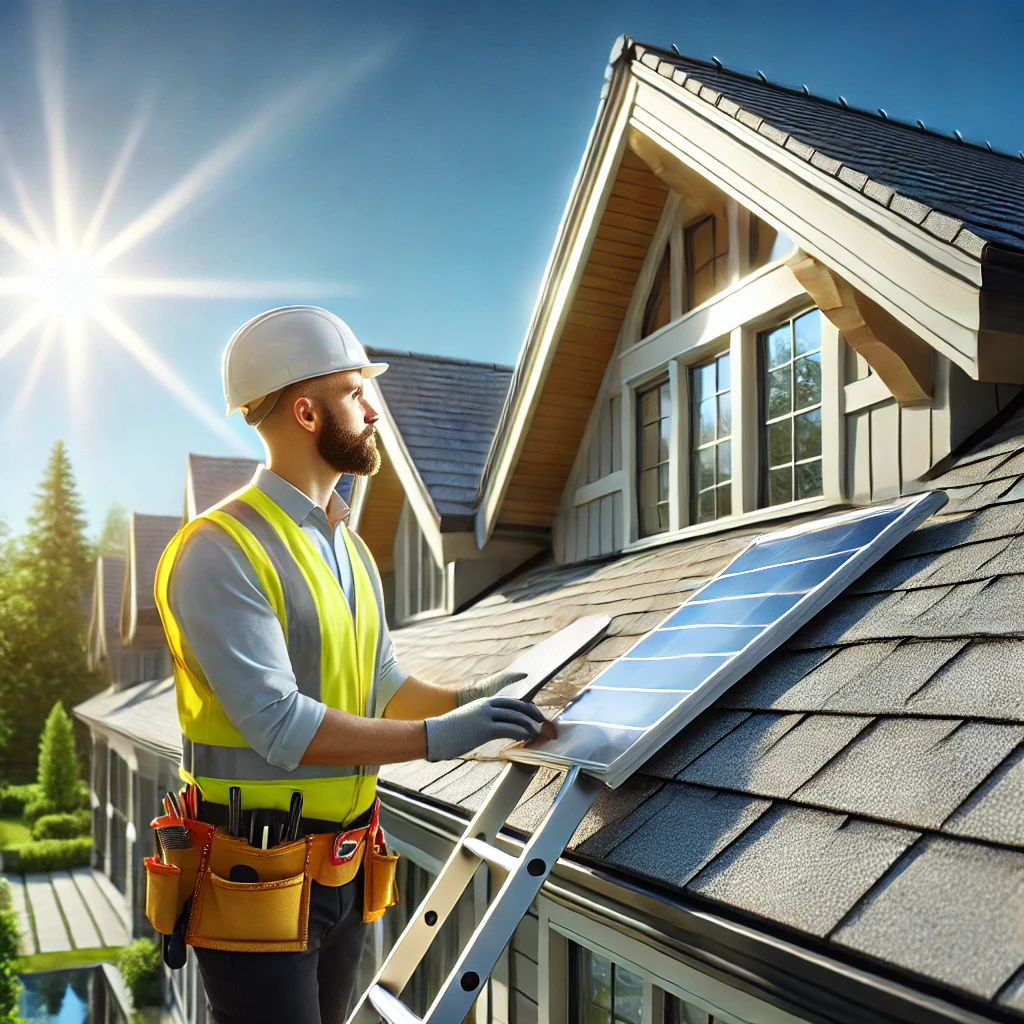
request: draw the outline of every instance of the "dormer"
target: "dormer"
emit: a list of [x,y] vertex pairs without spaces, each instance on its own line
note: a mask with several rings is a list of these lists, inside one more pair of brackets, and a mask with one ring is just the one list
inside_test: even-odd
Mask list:
[[[1000,195],[1024,189],[1024,163],[996,153],[623,39],[613,55],[596,122],[558,236],[482,480],[475,530],[478,543],[519,530],[549,530],[557,559],[573,561],[907,492],[1019,391],[1024,372],[1024,210],[1012,215]],[[546,452],[556,430],[560,451]]]

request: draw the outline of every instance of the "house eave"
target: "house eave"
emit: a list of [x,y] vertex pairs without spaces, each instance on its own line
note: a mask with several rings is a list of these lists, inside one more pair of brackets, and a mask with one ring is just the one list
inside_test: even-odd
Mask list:
[[[559,859],[541,890],[543,896],[650,945],[660,946],[698,970],[804,1019],[822,1024],[973,1024],[1020,1019],[989,1006],[926,985],[912,986],[884,966],[880,971],[852,956],[847,960],[834,955],[835,947],[816,948],[728,916],[715,907],[701,905],[642,878],[594,866],[570,855]],[[400,835],[422,834],[435,859],[445,859],[470,818],[456,809],[382,782],[378,783],[386,827]],[[513,855],[520,855],[525,845],[522,836],[501,832],[497,843]]]

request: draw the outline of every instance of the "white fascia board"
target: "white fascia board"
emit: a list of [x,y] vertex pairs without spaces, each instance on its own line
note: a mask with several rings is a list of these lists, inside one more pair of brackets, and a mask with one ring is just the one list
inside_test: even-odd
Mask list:
[[640,81],[631,126],[771,224],[782,227],[802,247],[877,302],[926,341],[975,377],[977,373],[977,335],[980,319],[981,263],[823,172],[703,100],[636,63],[632,70]]
[[196,516],[196,506],[195,491],[193,477],[193,467],[191,455],[190,455],[187,463],[185,493],[185,514],[186,522],[191,522]]
[[137,597],[136,570],[137,560],[135,535],[136,513],[132,512],[129,517],[128,532],[128,555],[126,565],[126,575],[125,579],[126,589],[122,593],[122,604],[120,624],[121,641],[124,648],[129,648],[135,637],[137,626]]
[[439,564],[443,565],[443,549],[440,530],[440,518],[427,489],[415,466],[389,410],[381,390],[373,379],[366,381],[366,389],[371,393],[371,403],[379,410],[380,416],[376,427],[399,478],[407,499],[422,532],[432,552]]
[[556,345],[591,246],[625,145],[630,111],[635,93],[635,84],[624,67],[615,77],[628,76],[621,89],[613,78],[607,101],[603,99],[561,221],[512,382],[524,375],[526,379],[511,410],[511,423],[494,440],[502,439],[478,505],[475,527],[477,545],[483,548],[491,534],[534,413],[537,400],[556,350]]

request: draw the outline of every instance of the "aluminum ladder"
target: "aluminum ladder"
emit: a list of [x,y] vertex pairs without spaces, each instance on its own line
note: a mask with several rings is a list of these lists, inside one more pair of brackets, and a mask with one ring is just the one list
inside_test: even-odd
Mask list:
[[[487,981],[497,961],[571,837],[605,784],[573,767],[569,769],[548,812],[518,858],[495,847],[496,836],[514,810],[538,768],[511,762],[506,766],[372,983],[349,1018],[348,1024],[454,1024],[463,1021]],[[398,999],[429,947],[483,862],[505,877],[456,964],[422,1019]]]

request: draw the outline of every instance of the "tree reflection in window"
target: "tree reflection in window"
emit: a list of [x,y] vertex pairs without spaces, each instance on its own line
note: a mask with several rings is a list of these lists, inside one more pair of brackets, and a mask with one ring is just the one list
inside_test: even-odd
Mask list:
[[762,373],[762,506],[772,506],[822,494],[821,390],[821,313],[813,310],[760,336]]
[[644,984],[642,977],[582,946],[571,944],[571,971],[570,1024],[643,1024]]

